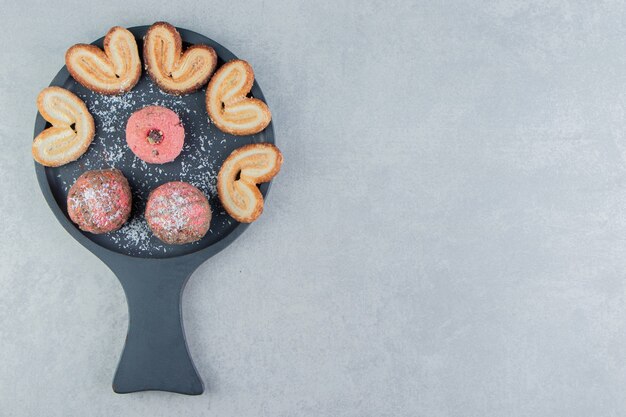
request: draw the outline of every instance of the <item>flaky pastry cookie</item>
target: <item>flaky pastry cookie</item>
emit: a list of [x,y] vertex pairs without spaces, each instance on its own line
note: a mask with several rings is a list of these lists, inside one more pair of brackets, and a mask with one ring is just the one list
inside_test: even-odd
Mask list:
[[271,120],[271,114],[267,105],[259,99],[247,97],[254,82],[254,74],[252,68],[245,60],[234,60],[225,64],[214,74],[209,83],[206,94],[206,107],[212,121],[222,131],[235,135],[248,135],[257,133],[265,129]]
[[270,181],[280,170],[283,160],[282,154],[275,145],[267,143],[246,145],[233,151],[223,163],[218,175],[217,186],[219,198],[223,206],[230,216],[241,223],[251,223],[262,214],[264,202],[263,197],[256,184]]
[[190,93],[200,88],[206,83],[215,69],[217,62],[217,55],[213,48],[205,45],[194,45],[190,47],[183,53],[181,36],[173,25],[165,22],[157,22],[150,27],[144,38],[143,57],[149,75],[160,88],[168,93],[177,95]]
[[113,95],[128,92],[137,84],[141,75],[141,63],[135,38],[131,32],[124,28],[116,26],[110,29],[104,40],[104,51],[94,45],[78,44],[70,47],[66,53],[65,59],[68,70],[74,79],[87,88],[99,93]]
[[37,99],[37,106],[40,113],[52,126],[42,131],[34,140],[32,146],[32,152],[34,159],[42,165],[54,167],[63,165],[77,159],[86,152],[93,139],[95,132],[94,120],[83,101],[68,90],[58,87],[48,87],[41,91]]

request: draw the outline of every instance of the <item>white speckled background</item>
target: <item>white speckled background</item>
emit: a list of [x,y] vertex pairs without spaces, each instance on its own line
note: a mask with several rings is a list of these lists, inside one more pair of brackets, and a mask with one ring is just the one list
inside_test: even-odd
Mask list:
[[[228,2],[111,0],[94,4],[73,0],[60,7],[49,1],[1,4],[0,61],[0,231],[0,415],[4,416],[309,416],[313,417],[446,416],[624,416],[626,412],[626,75],[626,5],[618,1],[386,2],[234,1]],[[70,44],[95,40],[114,25],[134,26],[162,19],[208,35],[252,63],[274,114],[276,136],[287,162],[274,185],[263,217],[230,247],[204,264],[193,276],[184,295],[184,316],[190,350],[208,389],[200,398],[154,392],[117,396],[109,388],[126,332],[127,311],[122,289],[109,269],[71,238],[52,216],[37,186],[30,154],[36,95],[55,75]]]

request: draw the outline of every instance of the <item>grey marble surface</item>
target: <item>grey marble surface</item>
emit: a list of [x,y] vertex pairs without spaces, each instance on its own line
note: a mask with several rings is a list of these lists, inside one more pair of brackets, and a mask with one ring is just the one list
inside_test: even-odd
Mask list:
[[[0,415],[5,416],[462,416],[622,416],[626,414],[626,39],[624,3],[607,1],[399,2],[311,2],[305,1],[183,2],[116,0],[94,3],[72,0],[56,6],[49,2],[1,3],[0,103],[0,230]],[[127,311],[122,290],[111,271],[61,229],[38,190],[30,153],[36,96],[63,64],[63,53],[72,43],[97,39],[112,25],[134,26],[164,19],[212,37],[252,63],[274,114],[277,139],[287,161],[274,186],[263,217],[230,247],[204,264],[193,276],[184,295],[184,316],[190,350],[208,390],[199,398],[154,392],[117,396],[109,388],[126,333]]]

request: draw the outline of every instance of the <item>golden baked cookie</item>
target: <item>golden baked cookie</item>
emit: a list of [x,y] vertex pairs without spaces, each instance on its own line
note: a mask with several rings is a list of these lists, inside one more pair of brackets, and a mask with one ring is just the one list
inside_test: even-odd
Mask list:
[[130,91],[139,81],[141,74],[141,63],[135,38],[131,32],[124,28],[117,26],[110,29],[104,40],[104,51],[94,45],[78,44],[69,48],[65,56],[66,65],[73,78],[85,87],[98,93],[111,95],[120,94]]
[[283,160],[282,154],[275,145],[267,143],[246,145],[233,151],[223,163],[218,175],[217,186],[219,198],[223,206],[230,216],[241,223],[251,223],[259,217],[263,211],[264,199],[256,184],[270,181],[280,170]]
[[252,87],[254,80],[254,74],[252,68],[245,60],[233,60],[225,64],[214,74],[209,83],[206,94],[206,105],[209,116],[215,125],[222,131],[235,135],[248,135],[258,133],[267,127],[271,120],[271,114],[267,105],[259,99],[247,97]]
[[68,90],[58,87],[48,87],[41,91],[37,99],[37,106],[40,113],[52,126],[42,131],[34,140],[32,146],[32,153],[35,160],[43,165],[53,167],[60,166],[77,159],[86,152],[93,139],[95,132],[94,120],[83,101]]
[[205,45],[194,45],[190,47],[183,53],[181,36],[173,25],[165,22],[157,22],[151,26],[144,37],[143,58],[149,75],[156,84],[163,90],[171,94],[181,95],[193,92],[205,85],[215,69],[217,62],[217,55],[213,48]]

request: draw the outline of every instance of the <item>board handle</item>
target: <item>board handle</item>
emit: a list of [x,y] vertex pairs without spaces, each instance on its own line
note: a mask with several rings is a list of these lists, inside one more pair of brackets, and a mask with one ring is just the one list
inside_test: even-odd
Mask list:
[[127,393],[151,390],[157,390],[192,395],[203,394],[204,387],[190,356],[186,341],[182,322],[181,299],[185,285],[194,268],[190,270],[189,266],[165,260],[147,260],[137,263],[136,259],[131,262],[116,263],[112,268],[122,285],[127,299],[129,315],[128,331],[123,351],[113,381],[113,390],[117,393]]

